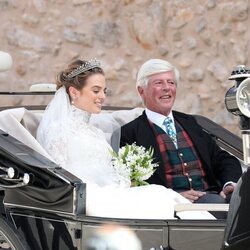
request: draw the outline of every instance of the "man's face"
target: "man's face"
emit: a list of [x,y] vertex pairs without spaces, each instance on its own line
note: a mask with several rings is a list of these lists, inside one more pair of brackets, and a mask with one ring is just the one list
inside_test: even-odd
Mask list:
[[161,114],[167,116],[170,112],[174,104],[175,99],[176,95],[176,80],[172,71],[167,72],[155,74],[149,77],[149,79],[148,86],[142,87],[138,87],[138,89],[139,93],[144,101],[145,106],[150,110]]

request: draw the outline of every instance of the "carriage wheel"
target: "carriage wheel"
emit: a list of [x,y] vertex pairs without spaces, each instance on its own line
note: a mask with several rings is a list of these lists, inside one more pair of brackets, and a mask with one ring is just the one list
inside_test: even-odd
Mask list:
[[0,250],[25,250],[29,249],[25,243],[25,240],[20,237],[20,234],[14,227],[10,222],[8,222],[6,218],[2,216],[0,216]]

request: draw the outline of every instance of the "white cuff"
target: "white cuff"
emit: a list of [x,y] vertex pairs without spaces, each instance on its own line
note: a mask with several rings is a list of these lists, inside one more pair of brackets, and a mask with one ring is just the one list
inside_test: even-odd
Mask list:
[[224,189],[227,185],[231,185],[235,187],[236,185],[236,183],[232,181],[229,181],[225,183],[222,190],[224,190]]

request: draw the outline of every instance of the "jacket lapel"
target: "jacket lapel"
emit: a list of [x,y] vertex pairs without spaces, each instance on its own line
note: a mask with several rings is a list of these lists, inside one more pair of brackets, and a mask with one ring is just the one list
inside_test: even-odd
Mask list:
[[154,149],[154,153],[153,157],[156,159],[160,159],[159,163],[159,167],[156,169],[155,174],[159,175],[158,176],[163,182],[166,186],[165,169],[165,167],[163,163],[162,156],[160,152],[160,150],[156,140],[155,135],[150,125],[144,110],[144,113],[139,117],[139,121],[138,122],[140,123],[138,127],[140,128],[138,132],[138,137],[136,138],[140,138],[140,141],[137,142],[142,145],[143,145],[147,148],[153,147],[152,148]]
[[188,134],[192,140],[193,143],[199,155],[202,159],[202,160],[206,165],[206,167],[211,165],[208,149],[204,140],[205,139],[202,132],[201,127],[200,127],[194,122],[194,118],[191,116],[186,115],[175,111],[173,111],[174,118],[177,120]]

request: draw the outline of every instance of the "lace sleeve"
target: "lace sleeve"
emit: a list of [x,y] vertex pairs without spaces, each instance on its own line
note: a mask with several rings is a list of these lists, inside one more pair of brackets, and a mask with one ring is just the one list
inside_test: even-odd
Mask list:
[[67,142],[65,137],[56,137],[52,139],[47,146],[47,150],[48,152],[51,156],[54,161],[61,166],[65,166],[67,162],[67,155],[68,155],[66,151],[67,147],[66,148]]
[[40,143],[55,162],[61,166],[65,166],[66,165],[68,153],[67,152],[67,141],[68,141],[67,137],[63,132],[63,131],[58,130],[58,126],[53,125],[48,128],[40,133],[37,134],[37,138]]

